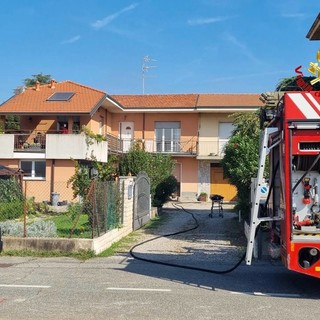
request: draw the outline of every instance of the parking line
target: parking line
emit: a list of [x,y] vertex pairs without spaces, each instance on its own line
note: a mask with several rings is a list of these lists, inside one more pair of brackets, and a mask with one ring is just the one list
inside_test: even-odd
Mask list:
[[0,287],[5,287],[20,288],[51,288],[51,286],[34,285],[14,285],[0,284]]
[[140,291],[163,292],[169,292],[172,290],[170,289],[163,289],[147,288],[120,288],[112,287],[108,287],[107,290],[122,291]]

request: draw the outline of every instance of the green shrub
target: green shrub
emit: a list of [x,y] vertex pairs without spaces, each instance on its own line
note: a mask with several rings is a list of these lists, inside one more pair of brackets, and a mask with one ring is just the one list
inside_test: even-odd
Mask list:
[[35,202],[34,196],[29,198],[28,197],[26,201],[27,213],[29,215],[34,215],[45,214],[49,212],[49,208],[48,204],[44,203],[39,203]]
[[172,194],[177,191],[177,188],[178,184],[177,180],[174,176],[170,175],[172,176],[167,177],[156,186],[155,193],[153,201],[153,206],[159,207],[163,205],[166,201],[167,202]]
[[70,203],[70,205],[68,207],[67,214],[73,222],[81,213],[82,205],[79,203]]
[[14,178],[9,178],[11,179],[0,179],[0,202],[10,202],[15,200],[19,200],[22,201],[23,199],[23,195],[22,191],[21,186]]
[[16,201],[8,202],[0,202],[0,221],[10,220],[12,219],[16,219],[22,216],[23,216],[24,210],[24,205],[23,201],[15,200]]

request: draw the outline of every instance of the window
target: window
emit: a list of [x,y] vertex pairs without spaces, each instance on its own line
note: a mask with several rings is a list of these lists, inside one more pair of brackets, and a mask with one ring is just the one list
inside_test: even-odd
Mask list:
[[219,155],[223,156],[224,154],[224,148],[232,134],[232,133],[235,128],[233,124],[234,123],[219,123]]
[[75,93],[73,92],[56,92],[51,95],[51,96],[47,98],[47,101],[66,101],[70,100]]
[[156,148],[157,152],[180,152],[180,134],[181,136],[180,122],[155,122],[155,130]]
[[21,160],[20,163],[20,168],[23,170],[25,179],[35,179],[41,180],[45,179],[46,165],[46,161],[40,160]]

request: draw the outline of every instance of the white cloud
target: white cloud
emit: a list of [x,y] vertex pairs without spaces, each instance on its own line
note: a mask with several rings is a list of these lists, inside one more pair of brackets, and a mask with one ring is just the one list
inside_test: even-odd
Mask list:
[[239,51],[238,52],[245,56],[250,60],[255,63],[261,63],[261,60],[254,55],[245,44],[241,42],[236,38],[232,35],[228,33],[225,33],[224,36],[225,39],[239,49]]
[[208,18],[190,19],[188,20],[188,24],[192,26],[200,25],[209,24],[220,22],[230,19],[229,17],[211,17],[213,18]]
[[107,16],[104,18],[100,20],[97,20],[90,25],[95,29],[100,29],[105,26],[109,24],[116,19],[122,14],[128,11],[134,10],[138,5],[139,4],[135,3],[124,8],[117,12]]
[[79,40],[81,37],[82,36],[78,35],[76,36],[75,36],[62,42],[62,44],[68,44],[73,43]]

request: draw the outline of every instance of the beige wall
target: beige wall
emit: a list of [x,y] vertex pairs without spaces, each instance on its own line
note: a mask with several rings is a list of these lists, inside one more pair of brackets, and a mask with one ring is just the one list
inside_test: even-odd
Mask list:
[[219,136],[219,123],[221,122],[225,122],[229,123],[234,122],[232,118],[228,117],[228,114],[200,114],[199,123],[199,137],[211,139],[220,137]]

